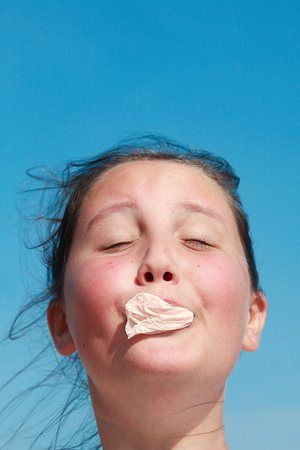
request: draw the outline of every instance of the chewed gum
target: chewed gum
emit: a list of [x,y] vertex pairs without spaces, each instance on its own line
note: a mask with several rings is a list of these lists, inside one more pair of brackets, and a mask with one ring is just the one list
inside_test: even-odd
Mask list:
[[139,293],[128,301],[125,306],[125,311],[127,318],[127,322],[125,327],[125,331],[129,339],[138,334],[156,334],[188,327],[192,322],[194,318],[193,312],[183,307],[172,306],[168,303],[157,296],[149,293]]

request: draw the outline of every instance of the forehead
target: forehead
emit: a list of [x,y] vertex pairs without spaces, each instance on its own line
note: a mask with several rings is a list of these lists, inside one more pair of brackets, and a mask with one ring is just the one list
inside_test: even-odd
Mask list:
[[224,190],[199,167],[175,161],[163,160],[141,160],[122,163],[108,170],[98,178],[90,190],[82,206],[82,212],[98,207],[115,200],[132,200],[137,201],[140,206],[147,205],[155,203],[172,206],[181,201],[200,201],[203,206],[211,207],[234,220],[233,214],[231,209],[227,195]]

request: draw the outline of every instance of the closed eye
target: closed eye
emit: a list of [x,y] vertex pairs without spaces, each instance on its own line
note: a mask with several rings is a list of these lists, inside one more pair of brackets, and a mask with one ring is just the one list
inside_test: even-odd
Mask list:
[[185,241],[184,239],[184,244],[188,247],[196,250],[200,250],[210,248],[214,247],[213,246],[203,239],[199,240],[200,239],[186,239]]
[[117,251],[120,250],[120,251],[125,249],[129,247],[135,241],[125,241],[123,242],[118,242],[102,248],[101,250],[107,251],[109,250],[113,250]]

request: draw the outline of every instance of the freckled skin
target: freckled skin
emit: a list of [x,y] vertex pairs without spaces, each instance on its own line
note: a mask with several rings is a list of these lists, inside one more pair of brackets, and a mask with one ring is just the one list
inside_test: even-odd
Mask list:
[[[63,300],[71,339],[87,371],[97,420],[105,430],[105,420],[130,428],[147,430],[156,416],[162,433],[164,429],[162,419],[171,409],[175,411],[202,401],[222,399],[225,382],[233,367],[244,344],[252,295],[246,262],[235,221],[227,199],[221,188],[197,168],[168,161],[137,161],[122,164],[108,171],[91,189],[81,209],[66,269]],[[195,313],[195,319],[189,328],[155,336],[138,336],[128,341],[124,330],[125,320],[124,306],[128,299],[143,291],[175,300]],[[87,225],[100,209],[116,201],[131,201],[137,206],[135,210],[128,209],[114,213],[93,225],[87,234]],[[183,211],[177,207],[178,203],[192,200],[213,209],[225,219],[223,225],[211,217],[199,213]],[[186,427],[184,419],[180,416],[183,432],[196,426],[197,419],[189,416]],[[208,245],[200,246],[187,240],[204,238]],[[120,241],[131,242],[127,245],[106,249]],[[145,272],[153,273],[153,281],[146,281]],[[167,281],[163,279],[164,272],[170,272],[173,277]],[[222,444],[215,449],[227,448]],[[111,442],[107,449],[114,448]]]
[[[137,162],[118,166],[113,169],[94,187],[82,209],[68,263],[64,290],[70,328],[79,352],[83,338],[90,350],[89,355],[79,354],[88,366],[92,355],[91,348],[95,347],[95,355],[100,348],[101,357],[95,367],[91,367],[92,372],[97,371],[114,353],[112,345],[117,327],[125,321],[122,313],[126,300],[144,288],[135,281],[137,273],[145,258],[153,259],[153,265],[169,266],[181,275],[178,283],[159,280],[146,285],[150,292],[163,294],[167,297],[177,299],[194,311],[199,325],[183,335],[173,336],[170,340],[157,338],[139,341],[139,345],[128,344],[125,334],[120,334],[114,342],[115,352],[122,346],[125,353],[120,370],[155,369],[160,371],[168,370],[169,361],[163,363],[161,354],[175,339],[182,368],[184,354],[187,363],[198,363],[199,369],[203,370],[201,359],[212,353],[219,360],[216,349],[220,350],[226,362],[224,369],[230,371],[240,349],[246,317],[247,305],[250,297],[249,282],[246,267],[233,216],[224,194],[219,187],[196,168],[163,162]],[[128,250],[110,255],[97,251],[97,245],[115,220],[118,224],[120,219],[115,217],[102,227],[94,230],[92,238],[88,240],[83,236],[86,223],[103,203],[115,198],[133,199],[139,203],[145,230],[139,243]],[[175,238],[174,218],[172,212],[173,203],[179,198],[190,199],[191,193],[194,198],[217,209],[227,219],[225,232],[213,229],[210,235],[217,236],[220,249],[195,251],[178,244]],[[196,220],[206,231],[212,224],[216,228],[212,221],[198,216]],[[202,344],[190,346],[190,342],[198,342]],[[175,199],[174,192],[180,186],[178,194]],[[148,358],[153,349],[156,356]],[[158,262],[155,261],[155,250],[158,255]],[[130,219],[129,228],[133,225]],[[160,171],[158,176],[157,165]]]

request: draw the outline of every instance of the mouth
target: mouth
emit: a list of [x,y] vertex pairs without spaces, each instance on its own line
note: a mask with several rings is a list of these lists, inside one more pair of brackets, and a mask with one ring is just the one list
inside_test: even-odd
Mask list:
[[156,295],[144,292],[145,293],[139,293],[128,301],[125,306],[125,313],[127,317],[127,321],[125,326],[125,330],[129,339],[138,334],[158,334],[188,327],[194,319],[195,315],[192,311],[184,307],[174,300],[162,296],[160,297]]
[[176,301],[173,300],[165,297],[161,297],[162,299],[163,300],[172,306],[179,307],[183,307],[183,305],[182,305]]
[[175,307],[179,307],[187,309],[190,309],[185,306],[171,299],[164,297],[159,297],[170,305]]
[[[159,294],[149,292],[145,292],[147,294],[153,295],[160,298],[162,300],[167,303],[171,306],[176,307],[187,309],[194,313],[194,317],[195,315],[194,311],[192,311],[190,307],[186,306],[186,305],[177,301]],[[124,314],[123,305],[121,310],[122,314]],[[144,293],[144,292],[139,292],[139,293],[135,295],[142,294]]]

